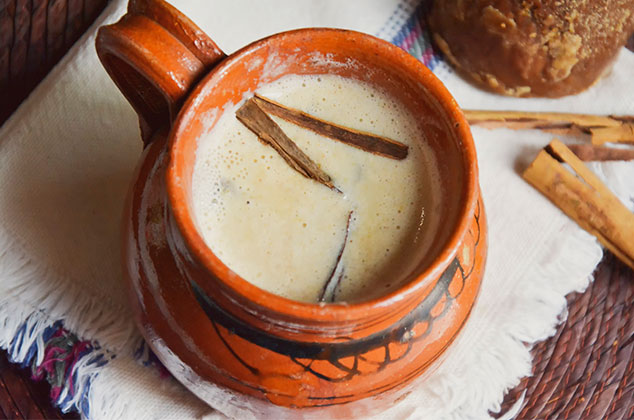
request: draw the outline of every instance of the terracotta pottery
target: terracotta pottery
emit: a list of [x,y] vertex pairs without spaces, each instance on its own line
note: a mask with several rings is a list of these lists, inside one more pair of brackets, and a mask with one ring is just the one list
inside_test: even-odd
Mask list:
[[[155,353],[176,378],[205,401],[235,416],[260,415],[288,418],[331,417],[344,418],[376,412],[392,405],[407,389],[406,385],[428,368],[451,343],[467,319],[480,286],[486,254],[486,223],[479,190],[475,149],[468,125],[456,103],[441,82],[415,58],[389,43],[361,33],[330,29],[304,29],[273,35],[227,56],[193,23],[166,3],[156,0],[132,0],[127,13],[118,23],[100,28],[96,41],[98,54],[107,71],[139,115],[145,147],[124,213],[123,256],[130,294],[139,327]],[[442,180],[442,228],[434,238],[434,248],[419,263],[403,288],[377,299],[353,304],[308,304],[289,300],[258,289],[230,270],[204,243],[192,214],[191,181],[198,137],[212,128],[226,104],[237,104],[248,92],[288,74],[323,74],[327,73],[363,80],[387,91],[420,117],[420,122],[439,163]]]

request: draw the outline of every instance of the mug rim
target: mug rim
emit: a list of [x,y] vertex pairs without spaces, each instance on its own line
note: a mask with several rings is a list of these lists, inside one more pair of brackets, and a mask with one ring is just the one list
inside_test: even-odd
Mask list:
[[[226,57],[203,78],[189,95],[176,118],[169,133],[168,146],[169,161],[166,172],[167,196],[174,219],[186,245],[198,262],[234,293],[252,303],[282,316],[293,319],[306,319],[312,322],[327,322],[359,319],[374,311],[385,309],[409,301],[432,280],[438,278],[449,265],[469,227],[470,217],[475,211],[478,194],[478,171],[475,147],[468,124],[456,101],[441,81],[421,62],[397,46],[368,34],[350,30],[326,28],[304,28],[277,33],[253,42]],[[251,283],[233,271],[207,245],[196,227],[193,211],[188,203],[186,190],[180,179],[182,169],[178,157],[182,150],[181,132],[190,118],[196,115],[195,108],[211,87],[210,83],[216,74],[220,73],[227,67],[240,60],[254,50],[287,37],[307,35],[317,33],[335,36],[342,36],[357,43],[360,48],[372,48],[375,53],[388,54],[416,80],[423,84],[450,122],[449,126],[461,144],[458,148],[464,167],[464,184],[456,222],[451,233],[434,260],[413,278],[394,290],[373,299],[357,302],[314,303],[297,301],[274,294]]]

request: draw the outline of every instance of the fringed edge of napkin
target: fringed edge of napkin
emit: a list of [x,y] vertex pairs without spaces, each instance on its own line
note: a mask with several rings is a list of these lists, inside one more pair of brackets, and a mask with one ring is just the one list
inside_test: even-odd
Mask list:
[[[456,371],[454,367],[440,366],[437,372],[437,380],[429,384],[430,393],[439,397],[443,401],[431,418],[463,419],[466,415],[470,418],[490,418],[491,414],[500,412],[505,393],[517,386],[522,378],[532,375],[532,358],[530,351],[533,345],[554,335],[558,326],[568,318],[566,295],[573,292],[583,292],[593,280],[593,273],[603,256],[603,249],[595,238],[567,218],[561,229],[561,240],[557,236],[540,250],[536,261],[521,279],[511,298],[506,304],[509,321],[500,320],[498,328],[487,330],[488,337],[479,341],[479,345],[473,346],[470,353],[463,356],[460,365],[466,368],[462,371]],[[626,162],[612,162],[607,164],[597,163],[590,164],[591,169],[602,179],[630,210],[634,211],[634,165]],[[500,413],[501,419],[512,419],[515,411],[521,408],[522,401],[518,401],[507,413]],[[475,385],[470,387],[471,393],[455,393],[455,389],[465,390],[459,385],[467,379]],[[453,412],[446,412],[445,406],[459,408]],[[542,314],[538,319],[531,315],[536,313]]]
[[[475,387],[487,393],[486,401],[489,413],[499,413],[504,396],[508,391],[518,385],[521,379],[532,374],[532,358],[530,351],[533,345],[550,337],[556,333],[558,325],[565,321],[568,315],[566,295],[573,292],[583,292],[593,280],[593,273],[603,256],[603,250],[594,237],[574,225],[567,224],[561,233],[565,240],[555,239],[542,250],[542,255],[522,279],[522,286],[516,288],[508,303],[509,319],[513,319],[513,323],[503,321],[499,331],[490,331],[491,336],[488,345],[474,351],[484,353],[472,362],[481,363],[487,368],[479,376],[481,382]],[[518,402],[508,413],[501,413],[502,418],[512,418],[514,408],[519,409],[522,401]],[[534,317],[536,313],[540,314],[539,320]],[[492,378],[499,378],[494,385]],[[483,363],[483,356],[488,360]]]
[[[490,418],[492,413],[499,413],[505,392],[516,386],[523,377],[531,375],[532,361],[530,350],[532,344],[549,337],[556,332],[556,328],[567,316],[566,294],[576,290],[583,291],[592,279],[592,272],[602,257],[602,250],[595,239],[575,226],[569,225],[561,233],[567,238],[553,240],[541,251],[535,268],[525,273],[522,280],[522,286],[516,288],[511,298],[504,303],[508,317],[514,321],[498,320],[496,327],[480,332],[479,337],[485,334],[486,338],[467,345],[471,351],[453,355],[446,355],[443,359],[451,358],[453,362],[450,366],[441,361],[434,372],[421,378],[420,389],[412,392],[402,403],[402,408],[394,407],[392,418],[405,412],[407,418],[461,419],[468,418],[481,419]],[[538,321],[526,314],[542,313]],[[472,385],[466,390],[463,384],[468,381]],[[569,252],[561,251],[564,247],[575,251]],[[511,410],[506,418],[513,418]]]
[[[148,351],[147,345],[135,327],[133,321],[123,314],[128,314],[129,310],[78,288],[72,280],[44,266],[29,256],[21,242],[0,223],[0,347],[6,351],[11,362],[30,369],[34,380],[45,380],[51,385],[50,400],[64,413],[76,411],[84,418],[135,418],[137,413],[128,411],[133,404],[124,397],[114,398],[117,383],[107,379],[103,381],[97,379],[109,366],[116,357],[129,357],[135,365],[150,366],[162,376],[165,371],[155,355]],[[83,49],[94,49],[95,28],[112,21],[125,10],[127,0],[116,0],[107,5],[89,28],[50,72],[41,85],[56,77]],[[17,115],[26,110],[37,98],[40,85],[4,125],[17,124]],[[109,395],[105,402],[98,394]],[[172,386],[178,387],[174,380]]]
[[86,417],[90,416],[90,396],[91,384],[102,368],[119,353],[130,355],[139,344],[140,338],[131,321],[120,316],[123,312],[77,288],[73,283],[41,267],[27,255],[20,244],[0,228],[0,347],[6,350],[10,361],[31,369],[33,380],[46,379],[51,386],[51,399],[63,412],[76,411]]

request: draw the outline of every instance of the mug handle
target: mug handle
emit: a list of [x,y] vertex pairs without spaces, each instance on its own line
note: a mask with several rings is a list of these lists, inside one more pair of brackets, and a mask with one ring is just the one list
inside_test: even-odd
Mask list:
[[154,133],[164,125],[171,125],[189,92],[204,75],[226,56],[208,36],[189,19],[169,4],[161,0],[130,0],[127,12],[117,23],[99,28],[96,39],[96,49],[100,60],[110,76],[137,113],[139,117],[142,138],[146,146]]

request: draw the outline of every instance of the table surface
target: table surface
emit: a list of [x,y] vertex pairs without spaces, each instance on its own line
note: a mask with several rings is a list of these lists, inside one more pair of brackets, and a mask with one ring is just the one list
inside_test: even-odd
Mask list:
[[[522,401],[518,419],[546,418],[569,419],[634,419],[634,273],[608,253],[595,272],[595,280],[585,293],[568,295],[569,317],[552,338],[534,346],[532,352],[534,359],[532,376],[524,379],[519,386],[509,392],[503,405],[502,414],[517,401]],[[108,0],[0,0],[0,97],[10,99],[0,103],[0,125],[5,120],[85,30],[101,11]],[[67,419],[78,418],[77,413],[63,414],[52,406],[49,398],[50,386],[44,381],[38,382],[30,379],[31,371],[9,363],[5,352],[0,350],[0,418],[39,419]],[[627,46],[634,51],[634,35]]]

